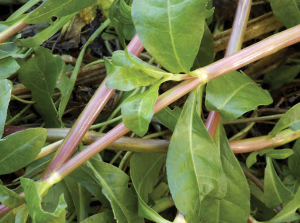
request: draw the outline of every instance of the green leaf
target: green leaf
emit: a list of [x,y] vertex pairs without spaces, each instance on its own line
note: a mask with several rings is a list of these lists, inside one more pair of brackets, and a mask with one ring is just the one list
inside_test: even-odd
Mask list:
[[122,113],[122,118],[125,125],[128,128],[138,135],[142,137],[147,133],[149,124],[154,113],[154,105],[158,96],[158,90],[161,83],[160,81],[151,86],[147,91],[140,94],[135,95],[129,98],[124,101],[121,107]]
[[41,197],[39,193],[39,192],[41,188],[45,182],[39,182],[35,183],[35,182],[29,179],[21,178],[21,184],[24,189],[26,201],[27,201],[27,208],[29,212],[29,214],[33,222],[34,223],[44,222],[63,223],[65,222],[65,209],[67,206],[64,200],[64,198],[62,194],[60,197],[59,202],[57,207],[53,213],[46,212],[42,209],[41,202]]
[[147,205],[149,192],[150,194],[157,183],[158,176],[162,167],[162,166],[165,161],[166,156],[165,154],[151,153],[150,154],[146,153],[134,153],[130,161],[130,173],[134,187],[137,193],[139,203],[138,207],[139,215],[152,221],[156,222],[165,223],[169,222],[160,216],[160,215]]
[[59,18],[65,16],[72,14],[81,10],[97,2],[97,0],[87,0],[83,1],[79,0],[59,0],[61,1],[53,0],[45,0],[39,7],[29,14],[27,18],[24,21],[24,23],[33,24],[41,24],[45,22],[46,21],[48,21],[54,16]]
[[203,215],[201,222],[212,223],[226,222],[231,223],[237,223],[246,222],[250,215],[250,192],[249,187],[247,181],[238,161],[232,151],[228,142],[225,131],[222,125],[219,124],[219,126],[215,136],[215,141],[219,148],[221,152],[221,158],[223,169],[227,178],[227,192],[225,197],[221,200],[215,199],[211,204],[209,200],[204,200],[204,204],[202,206],[201,212]]
[[0,79],[4,79],[9,77],[12,74],[17,71],[20,67],[14,58],[10,57],[7,57],[7,58],[0,60]]
[[15,215],[12,209],[11,211],[8,211],[10,212],[4,214],[0,216],[0,223],[15,223]]
[[80,222],[81,222],[87,218],[88,218],[89,214],[90,204],[91,193],[84,187],[77,182],[77,181],[70,177],[66,177],[65,180],[65,182],[69,190],[72,197],[72,199],[74,203],[77,215],[77,221]]
[[36,174],[37,173],[41,172],[42,169],[46,168],[49,162],[51,161],[54,154],[50,154],[46,156],[36,160],[29,164],[26,169],[25,174],[21,177],[28,178],[31,176]]
[[2,42],[4,43],[0,43],[0,59],[3,59],[10,56],[14,56],[12,55],[16,53],[20,50],[20,47],[16,46],[14,43],[10,42]]
[[269,221],[267,222],[274,223],[278,223],[294,221],[300,219],[300,216],[297,216],[295,213],[298,208],[300,208],[300,190],[298,190],[293,199],[273,218]]
[[290,156],[294,153],[292,149],[276,149],[278,150],[273,150],[267,153],[267,154],[270,158],[277,159],[285,159]]
[[272,89],[278,89],[282,87],[284,85],[288,83],[294,79],[298,74],[300,70],[300,66],[284,66],[282,67],[276,68],[268,72],[264,75],[264,83],[266,83],[270,85]]
[[0,80],[0,139],[2,136],[4,127],[6,119],[8,106],[11,97],[12,85],[11,81],[4,79],[2,80]]
[[27,47],[27,48],[34,47],[41,45],[43,42],[47,40],[52,36],[59,30],[69,21],[74,17],[74,14],[71,14],[71,15],[63,17],[54,22],[55,23],[51,26],[50,26],[43,30],[33,37],[28,38],[24,39],[17,39],[13,42],[18,46]]
[[52,55],[51,51],[45,48],[41,47],[34,48],[35,53],[35,57],[27,61],[23,64],[19,70],[19,79],[27,88],[31,90],[32,98],[36,103],[34,107],[42,116],[45,122],[45,127],[61,127],[63,123],[59,120],[56,108],[52,100],[52,94],[56,85],[59,74],[65,70],[65,63],[60,57]]
[[137,198],[128,187],[128,182],[129,178],[123,171],[117,168],[112,165],[99,161],[95,159],[92,159],[88,162],[92,165],[88,165],[88,169],[86,174],[89,174],[92,178],[96,180],[99,190],[99,186],[102,187],[102,192],[110,202],[115,216],[118,222],[123,223],[127,222],[134,223],[142,223],[145,221],[140,217],[138,216],[138,212],[137,208],[138,202]]
[[25,203],[25,201],[24,197],[19,196],[18,194],[11,190],[10,190],[6,187],[2,185],[0,185],[0,202],[6,206],[11,208],[15,208],[20,206]]
[[28,216],[29,213],[27,208],[26,204],[24,204],[18,208],[16,214],[15,223],[26,223]]
[[269,136],[273,137],[280,132],[285,129],[290,128],[294,131],[296,131],[300,129],[300,103],[299,103],[295,105],[284,114],[279,120],[273,129],[269,134]]
[[290,28],[296,25],[300,24],[300,12],[298,8],[295,0],[283,0],[285,1],[279,0],[272,0],[270,1],[273,12],[276,18],[281,22],[288,28]]
[[102,212],[98,214],[96,214],[92,216],[81,222],[82,223],[94,223],[99,222],[99,223],[103,222],[108,223],[114,223],[117,221],[114,218],[113,212],[109,210]]
[[177,1],[173,0],[161,1],[156,1],[141,0],[137,1],[133,1],[132,8],[132,18],[138,35],[143,45],[152,56],[164,67],[173,73],[178,73],[183,72],[188,73],[193,64],[199,48],[204,31],[205,17],[207,12],[206,8],[207,0],[199,0]]
[[172,131],[174,131],[176,125],[181,113],[181,109],[177,107],[176,107],[172,110],[168,107],[167,107],[163,109],[156,114],[154,116],[155,120],[156,119],[162,124],[168,128]]
[[190,95],[184,106],[183,110],[178,121],[171,139],[169,149],[167,156],[167,166],[168,180],[171,193],[177,208],[186,218],[186,222],[199,222],[201,217],[200,209],[205,198],[214,199],[221,199],[225,197],[227,189],[226,177],[222,168],[222,164],[220,158],[220,153],[219,149],[214,142],[207,131],[201,119],[196,112],[196,108],[197,92],[193,91]]
[[214,43],[213,36],[210,31],[207,25],[205,23],[204,28],[204,32],[202,40],[196,57],[193,65],[192,70],[199,69],[197,68],[203,67],[213,62],[215,54],[214,49]]
[[267,155],[267,165],[265,170],[264,189],[264,197],[265,205],[269,208],[274,208],[284,202],[287,202],[293,199],[293,193],[285,187],[276,173],[272,163],[272,159]]
[[250,154],[247,158],[246,160],[246,164],[249,169],[253,164],[257,162],[257,155],[263,156],[264,154],[268,153],[268,152],[273,150],[273,148],[267,148],[269,149],[258,150],[251,153]]
[[1,140],[0,141],[0,151],[1,155],[0,162],[0,175],[14,172],[27,165],[34,160],[41,150],[46,139],[47,133],[46,129],[38,128],[33,129],[27,129],[10,135]]
[[267,105],[272,103],[272,98],[268,91],[264,90],[258,86],[245,74],[235,71],[227,74],[211,81],[207,84],[206,93],[206,99],[205,103],[208,110],[217,110],[220,114],[224,121],[230,121],[234,120],[239,117],[246,112],[254,109],[260,105]]
[[141,70],[138,66],[136,66],[129,61],[126,57],[123,51],[115,51],[113,54],[112,60],[111,62],[104,57],[105,64],[107,71],[109,77],[105,85],[112,89],[116,89],[124,91],[129,91],[138,87],[143,86],[147,86],[157,80],[157,78],[152,77],[147,74]]
[[290,171],[295,177],[300,178],[300,139],[298,139],[293,146],[293,148],[292,148],[294,153],[288,158],[288,166]]

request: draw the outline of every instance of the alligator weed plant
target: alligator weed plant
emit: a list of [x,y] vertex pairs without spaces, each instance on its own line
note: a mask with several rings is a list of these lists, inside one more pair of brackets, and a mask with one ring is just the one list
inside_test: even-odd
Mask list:
[[229,223],[266,222],[300,222],[300,140],[300,117],[299,88],[300,55],[298,51],[300,38],[300,6],[297,0],[272,1],[182,0],[87,0],[1,1],[0,42],[0,222],[40,222],[105,222],[136,223],[151,222],[168,223],[225,222]]

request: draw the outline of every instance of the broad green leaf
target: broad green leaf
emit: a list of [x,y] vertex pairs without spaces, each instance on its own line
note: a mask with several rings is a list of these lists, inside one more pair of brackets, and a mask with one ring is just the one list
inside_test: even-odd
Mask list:
[[225,131],[223,126],[219,125],[218,129],[215,136],[215,141],[219,148],[221,152],[221,158],[223,169],[227,178],[227,192],[225,197],[222,200],[216,199],[211,203],[208,200],[207,204],[205,199],[201,211],[203,216],[201,222],[210,223],[217,223],[221,222],[232,223],[237,223],[246,222],[250,215],[250,192],[249,187],[247,181],[238,161],[232,151],[228,142]]
[[109,77],[106,83],[107,86],[112,89],[116,89],[124,91],[129,91],[138,87],[143,86],[147,86],[158,79],[150,76],[144,72],[138,67],[133,64],[125,57],[124,52],[120,51],[116,51],[113,53],[112,62],[109,61],[104,57],[105,64],[107,71]]
[[77,215],[77,220],[80,222],[88,218],[90,206],[90,202],[91,194],[88,190],[77,182],[77,181],[70,177],[66,177],[65,180],[65,182],[69,190],[72,197],[72,199],[74,203]]
[[109,210],[107,211],[105,211],[98,214],[96,214],[92,216],[81,222],[82,223],[99,223],[103,222],[108,223],[114,223],[117,221],[114,218],[113,212]]
[[139,203],[138,208],[139,215],[155,222],[165,223],[169,222],[160,216],[160,215],[147,205],[148,200],[148,196],[151,192],[157,183],[158,176],[160,172],[162,166],[165,161],[166,156],[165,154],[151,153],[150,154],[146,153],[134,153],[130,161],[130,173],[134,187],[137,193]]
[[295,0],[283,0],[285,1],[279,0],[272,0],[270,1],[273,12],[276,18],[281,22],[288,28],[290,28],[296,25],[300,24],[300,12],[298,8]]
[[293,146],[293,148],[292,148],[294,153],[288,158],[288,166],[290,171],[295,177],[300,178],[300,139],[298,139]]
[[162,124],[168,128],[172,131],[174,131],[176,124],[179,118],[181,113],[181,109],[177,107],[176,107],[172,110],[168,107],[167,107],[163,109],[156,114],[154,116],[155,120],[156,119]]
[[194,70],[198,68],[203,67],[213,62],[215,54],[214,49],[214,42],[213,37],[207,25],[205,23],[204,28],[204,32],[202,40],[196,57],[193,65],[192,70]]
[[102,192],[110,202],[115,216],[118,222],[123,223],[127,222],[136,223],[142,223],[145,221],[140,217],[138,215],[138,201],[137,197],[133,194],[131,189],[128,188],[128,181],[129,179],[126,173],[112,165],[94,159],[90,159],[88,166],[87,174],[89,174],[96,181],[98,185],[98,189],[102,186]]
[[4,79],[2,80],[0,80],[0,139],[2,136],[4,127],[6,119],[8,106],[9,102],[11,97],[12,85],[11,81]]
[[64,223],[65,221],[65,209],[67,205],[66,204],[63,195],[60,196],[59,202],[57,207],[53,213],[45,212],[42,208],[41,203],[41,199],[42,199],[39,193],[39,191],[41,188],[44,182],[39,182],[35,183],[35,182],[29,179],[22,178],[21,180],[21,184],[24,189],[26,201],[27,201],[27,208],[30,216],[33,222],[34,223],[47,222],[60,223]]
[[14,58],[10,57],[7,57],[7,58],[0,60],[0,79],[4,79],[9,77],[12,74],[17,71],[20,67]]
[[97,2],[97,0],[87,0],[83,1],[79,0],[59,0],[61,1],[53,0],[45,0],[39,7],[29,14],[29,15],[24,21],[24,23],[35,24],[41,24],[45,22],[46,21],[48,21],[54,16],[59,18],[65,16],[72,14]]
[[246,162],[247,167],[250,168],[253,164],[257,162],[257,155],[263,156],[265,154],[274,149],[272,148],[267,148],[269,149],[258,150],[253,152],[247,157]]
[[220,114],[224,121],[230,121],[234,120],[239,117],[246,112],[253,110],[260,105],[267,105],[272,103],[272,99],[268,91],[264,90],[257,85],[245,74],[235,71],[227,74],[211,81],[207,84],[206,93],[206,99],[205,103],[208,110],[217,110]]
[[11,208],[15,208],[20,206],[25,203],[25,198],[18,195],[18,194],[4,186],[0,185],[0,202],[6,206]]
[[3,59],[7,57],[12,56],[20,50],[20,47],[16,46],[14,43],[10,42],[2,42],[4,43],[0,43],[0,59]]
[[28,216],[29,213],[27,208],[26,204],[24,204],[18,208],[16,214],[15,223],[26,223]]
[[15,215],[12,209],[11,211],[8,211],[10,212],[4,214],[0,216],[0,223],[14,223],[15,221]]
[[285,66],[277,68],[274,69],[268,72],[264,75],[264,83],[266,83],[270,85],[272,89],[278,89],[282,87],[284,85],[288,83],[294,79],[298,74],[300,70],[300,66],[296,65],[298,66]]
[[298,103],[286,112],[279,120],[273,129],[269,134],[272,138],[273,137],[280,132],[285,129],[290,128],[294,131],[296,131],[300,129],[300,103]]
[[154,105],[158,96],[158,90],[161,82],[157,82],[146,91],[140,94],[135,95],[125,100],[121,107],[122,113],[122,118],[125,125],[128,128],[138,135],[142,137],[147,133],[149,124],[154,113]]
[[269,221],[266,222],[271,223],[276,223],[289,222],[294,221],[300,219],[300,216],[296,215],[295,213],[298,208],[300,208],[300,190],[298,190],[293,199],[294,200],[292,200],[273,218]]
[[293,199],[293,193],[285,187],[276,173],[272,163],[272,159],[267,155],[266,160],[267,158],[267,165],[265,169],[264,188],[264,199],[265,203],[268,208],[274,208],[284,202],[287,202]]
[[33,129],[27,129],[10,135],[0,140],[0,151],[1,155],[0,162],[0,175],[14,172],[27,165],[32,162],[41,150],[46,139],[47,133],[46,129],[38,128]]
[[199,0],[177,1],[173,0],[159,1],[137,0],[139,1],[133,1],[132,8],[132,18],[138,35],[143,45],[152,56],[164,67],[173,73],[178,73],[183,72],[188,73],[193,64],[199,48],[204,31],[205,19],[207,12],[206,8],[207,0]]
[[42,116],[45,122],[45,127],[61,127],[63,123],[59,120],[56,108],[52,100],[52,94],[56,85],[57,80],[60,73],[65,70],[65,63],[60,57],[52,55],[51,51],[45,48],[41,47],[34,48],[35,53],[35,57],[27,61],[23,64],[19,70],[19,79],[27,88],[31,90],[32,98],[36,103],[34,107]]
[[48,163],[52,160],[53,154],[50,154],[46,156],[36,160],[29,164],[26,169],[25,174],[21,177],[28,178],[33,175],[39,172],[41,172],[41,170],[47,167]]
[[41,45],[43,42],[47,40],[52,36],[59,30],[69,21],[74,17],[74,14],[70,14],[72,15],[65,16],[55,21],[53,25],[48,27],[33,37],[28,38],[24,39],[17,39],[13,42],[18,46],[27,47],[27,48],[34,47]]
[[167,156],[167,165],[168,180],[171,193],[177,208],[186,218],[186,222],[199,222],[201,217],[200,209],[205,198],[214,199],[221,199],[225,197],[227,189],[226,188],[226,177],[222,168],[222,164],[220,158],[220,153],[219,149],[214,142],[207,131],[201,119],[196,112],[196,108],[197,92],[193,91],[190,95],[184,106],[183,110],[178,121],[171,139],[169,149]]
[[267,153],[267,154],[270,158],[277,159],[285,159],[293,154],[293,150],[291,149],[279,149],[281,150],[276,149],[278,150],[273,150]]

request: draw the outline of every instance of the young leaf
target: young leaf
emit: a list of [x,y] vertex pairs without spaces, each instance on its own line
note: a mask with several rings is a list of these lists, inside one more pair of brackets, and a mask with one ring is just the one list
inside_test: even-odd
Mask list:
[[294,153],[288,158],[288,166],[290,171],[295,177],[300,178],[300,139],[298,139],[293,146],[293,148],[292,148]]
[[206,205],[205,198],[202,207],[201,212],[203,215],[201,222],[211,223],[216,222],[233,223],[237,223],[246,222],[250,215],[250,192],[248,184],[244,174],[236,158],[231,149],[227,139],[225,131],[222,125],[219,124],[219,126],[215,136],[215,141],[219,148],[221,152],[221,158],[223,169],[227,178],[227,192],[225,197],[222,200],[216,199],[211,203],[208,201]]
[[7,58],[0,60],[0,79],[4,79],[8,77],[19,69],[20,67],[14,58],[10,57],[7,57]]
[[285,66],[277,68],[274,69],[268,72],[264,75],[264,83],[266,83],[270,85],[272,89],[278,89],[282,87],[284,85],[288,83],[294,79],[298,74],[300,70],[300,66],[296,65],[298,66]]
[[87,218],[88,218],[89,214],[90,204],[91,193],[84,187],[77,182],[77,181],[70,177],[66,177],[65,180],[66,185],[68,188],[72,197],[72,199],[74,203],[77,215],[77,219],[80,223],[81,222]]
[[1,154],[0,163],[0,175],[14,172],[27,165],[32,162],[41,150],[44,143],[46,139],[47,133],[46,129],[38,128],[33,129],[27,129],[10,135],[1,140],[0,141],[0,150]]
[[56,85],[57,79],[59,74],[65,70],[65,64],[61,58],[57,56],[53,56],[50,50],[42,47],[37,47],[34,49],[35,53],[35,57],[27,61],[23,64],[19,70],[19,79],[27,88],[31,90],[33,99],[36,103],[34,107],[41,115],[45,122],[46,127],[61,127],[63,123],[59,120],[56,108],[52,100],[52,94]]
[[0,80],[0,139],[2,136],[4,127],[6,119],[8,106],[10,99],[11,95],[12,85],[11,81],[4,79],[2,80]]
[[235,71],[227,74],[211,81],[207,84],[206,93],[206,98],[205,102],[207,110],[216,110],[220,113],[222,118],[226,121],[230,121],[234,120],[246,112],[254,109],[260,105],[267,105],[272,103],[272,99],[268,91],[264,90],[258,86],[245,74]]
[[135,190],[136,190],[139,202],[138,209],[139,215],[152,221],[156,222],[165,223],[169,222],[161,217],[160,215],[147,205],[149,193],[152,191],[157,182],[157,179],[162,166],[165,161],[166,156],[165,154],[151,153],[134,153],[130,161],[130,173]]
[[40,222],[51,222],[64,223],[65,221],[65,208],[67,207],[62,194],[60,197],[58,205],[56,209],[53,213],[46,212],[42,209],[41,202],[41,197],[39,193],[39,191],[41,188],[44,182],[39,182],[35,183],[35,182],[29,179],[21,178],[21,184],[24,189],[27,206],[29,213],[29,214],[32,219],[32,221],[37,223]]
[[293,193],[285,187],[276,173],[272,163],[272,159],[267,155],[267,165],[265,170],[264,189],[264,197],[265,205],[269,208],[274,208],[284,202],[287,202],[293,199]]
[[97,222],[102,223],[100,222],[110,223],[114,223],[117,221],[114,218],[113,212],[109,210],[102,212],[98,214],[96,214],[92,216],[81,222],[82,223],[93,223]]
[[285,129],[290,128],[294,131],[296,131],[300,129],[300,103],[298,103],[286,112],[279,120],[273,129],[269,134],[272,138],[273,137],[281,131]]
[[283,0],[285,1],[279,0],[272,0],[270,1],[273,12],[276,18],[281,22],[288,28],[290,28],[296,25],[300,24],[300,12],[298,8],[295,0]]
[[15,223],[26,223],[28,216],[29,213],[27,208],[26,204],[24,204],[18,208],[16,214]]
[[203,199],[209,197],[209,199],[221,199],[225,197],[227,189],[226,188],[226,177],[222,168],[220,157],[220,152],[207,131],[201,119],[196,112],[196,93],[194,90],[190,95],[184,106],[183,110],[178,121],[171,139],[167,159],[167,166],[168,180],[171,193],[175,203],[180,213],[184,214],[187,222],[199,222],[201,217],[200,209],[202,205]]
[[7,187],[0,185],[0,202],[6,206],[11,208],[15,208],[20,206],[25,203],[25,201],[24,197],[19,196],[18,194],[13,191],[8,189]]
[[207,4],[207,0],[199,0],[177,1],[172,0],[162,1],[156,1],[141,0],[137,1],[133,1],[132,8],[132,18],[138,35],[147,51],[164,67],[173,73],[178,73],[183,72],[188,73],[193,64],[199,48],[204,31],[205,18],[207,14],[206,6]]
[[267,154],[270,158],[277,159],[285,159],[293,154],[293,150],[291,149],[279,149],[281,150],[276,149],[278,150],[273,150],[267,153]]
[[176,124],[179,118],[181,113],[181,109],[177,107],[176,107],[172,110],[168,107],[167,107],[163,109],[156,114],[154,116],[155,120],[156,119],[162,124],[168,128],[172,131],[174,131]]
[[20,50],[20,47],[16,46],[14,43],[10,42],[2,42],[4,43],[0,43],[0,59],[3,59],[7,57],[12,56]]
[[160,81],[150,87],[150,89],[140,94],[135,95],[125,100],[121,107],[122,111],[122,118],[125,125],[128,128],[138,135],[142,137],[148,131],[148,127],[151,121],[151,119],[154,113],[154,105],[158,96],[158,90],[161,83]]
[[253,164],[257,162],[257,155],[263,156],[265,154],[274,149],[272,148],[267,148],[269,149],[265,149],[252,152],[247,158],[246,160],[246,164],[249,169]]
[[87,0],[83,1],[79,0],[62,0],[58,1],[54,0],[46,0],[36,9],[32,12],[25,18],[24,23],[33,24],[41,24],[45,22],[45,21],[49,21],[53,16],[60,18],[60,17],[69,15],[79,11],[84,8],[96,3],[98,1],[96,0]]
[[[98,185],[98,189],[102,187],[102,192],[110,202],[116,219],[121,223],[129,222],[136,223],[142,223],[143,219],[138,216],[137,203],[137,199],[132,192],[128,187],[128,176],[124,172],[117,168],[109,164],[93,159],[88,161],[92,165],[88,165],[88,168],[86,174],[90,175],[94,179]],[[72,178],[73,176],[76,174],[72,174]]]

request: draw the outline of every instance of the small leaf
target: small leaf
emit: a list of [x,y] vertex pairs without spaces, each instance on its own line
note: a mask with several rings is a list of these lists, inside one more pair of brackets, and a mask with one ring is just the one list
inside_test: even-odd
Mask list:
[[81,222],[82,223],[93,223],[97,222],[99,223],[103,222],[108,223],[114,223],[117,221],[114,218],[113,212],[109,210],[102,212],[98,214],[96,214],[92,216]]
[[53,16],[60,18],[60,17],[69,15],[79,11],[97,2],[97,0],[87,0],[83,1],[79,0],[62,0],[58,1],[54,0],[46,0],[36,9],[28,15],[24,21],[24,23],[33,24],[41,24],[45,22],[45,21],[49,21]]
[[200,209],[202,205],[203,200],[207,198],[212,199],[221,199],[225,197],[227,189],[226,177],[223,170],[220,158],[220,153],[219,149],[214,142],[207,131],[201,119],[196,112],[196,108],[197,92],[193,91],[190,95],[184,106],[183,110],[178,121],[171,139],[169,149],[167,156],[167,165],[168,180],[171,193],[175,203],[180,213],[184,214],[187,222],[199,222],[201,217]]
[[146,153],[134,153],[130,161],[130,173],[134,187],[137,193],[139,202],[139,215],[150,220],[155,222],[166,223],[171,223],[160,216],[160,215],[147,205],[148,200],[148,196],[151,192],[157,183],[157,179],[162,166],[165,161],[166,156],[165,154],[151,153],[150,154]]
[[265,149],[252,152],[247,158],[246,160],[246,164],[249,169],[253,164],[257,162],[257,155],[263,156],[264,154],[269,153],[267,152],[274,150],[271,148],[267,149]]
[[0,43],[0,59],[3,59],[7,57],[12,56],[20,50],[20,47],[16,46],[14,43],[10,42],[2,42],[4,43]]
[[8,106],[9,102],[11,97],[12,85],[11,81],[4,79],[2,80],[0,80],[0,139],[2,136],[4,127],[6,119]]
[[28,216],[29,213],[27,208],[26,204],[24,204],[18,208],[16,214],[15,223],[26,223]]
[[284,66],[282,67],[276,68],[268,72],[264,75],[264,83],[266,83],[270,85],[272,89],[278,89],[282,87],[284,85],[288,83],[294,79],[298,74],[300,70],[300,66]]
[[273,150],[267,153],[267,154],[270,158],[277,159],[285,159],[293,154],[293,150],[291,149],[279,149],[281,150],[276,149],[278,150]]
[[273,137],[280,132],[285,129],[290,128],[294,131],[296,131],[300,129],[300,103],[298,103],[286,112],[279,120],[273,129],[269,134],[269,136]]
[[41,150],[44,143],[46,139],[47,133],[46,129],[38,128],[33,129],[27,129],[10,135],[1,140],[0,141],[0,151],[1,155],[0,162],[0,175],[14,172],[27,165],[32,162]]
[[267,105],[272,103],[272,99],[268,91],[264,90],[258,86],[245,74],[234,71],[227,74],[211,81],[207,84],[206,93],[206,98],[205,102],[207,110],[216,110],[220,113],[222,118],[226,121],[230,121],[234,120],[239,117],[246,112],[254,109],[260,105]]
[[140,0],[138,1],[133,1],[132,8],[132,17],[136,30],[141,41],[149,53],[164,67],[173,73],[178,73],[183,72],[188,73],[193,64],[199,48],[202,37],[204,32],[205,18],[207,12],[206,8],[207,0],[199,0],[177,1],[172,0],[164,1],[156,1]]
[[149,124],[154,113],[154,105],[158,96],[158,90],[161,82],[157,82],[148,90],[140,94],[135,95],[129,98],[124,101],[121,108],[122,110],[122,118],[125,126],[141,137],[147,133]]
[[295,0],[283,0],[285,1],[279,0],[272,0],[270,1],[273,12],[276,18],[281,22],[288,28],[290,28],[296,25],[300,24],[300,12],[298,8]]
[[52,94],[56,85],[57,80],[59,74],[65,70],[65,63],[60,57],[52,55],[51,51],[45,48],[41,47],[37,47],[34,49],[35,53],[35,57],[27,61],[23,64],[19,70],[19,79],[27,88],[31,90],[33,100],[37,103],[33,106],[42,116],[45,122],[46,127],[61,127],[63,123],[59,120],[56,108],[52,100]]
[[288,166],[290,171],[295,177],[300,178],[300,139],[298,139],[293,146],[293,148],[292,148],[294,153],[288,158]]
[[0,60],[0,79],[4,79],[7,78],[12,74],[17,71],[20,67],[16,61],[16,60],[11,57],[7,57],[7,58]]
[[272,159],[267,155],[267,165],[265,170],[264,189],[264,197],[265,205],[269,208],[274,208],[284,202],[287,202],[293,199],[293,193],[285,187],[276,173],[272,163]]
[[167,107],[163,109],[156,114],[154,116],[155,120],[156,119],[162,124],[168,128],[172,131],[174,131],[176,125],[181,113],[181,109],[177,107],[176,107],[172,110],[168,107]]
[[27,201],[27,206],[29,213],[29,214],[33,221],[34,222],[38,223],[39,222],[51,222],[64,223],[65,221],[65,209],[67,206],[64,200],[64,198],[62,194],[60,197],[59,202],[57,207],[53,213],[46,212],[42,209],[41,202],[41,197],[38,191],[40,190],[44,182],[39,182],[35,183],[35,182],[29,179],[21,178],[21,184],[24,189],[26,201]]
[[25,203],[25,201],[24,197],[19,196],[18,194],[11,190],[10,190],[4,186],[0,185],[0,202],[6,206],[11,208],[15,208],[20,206]]

